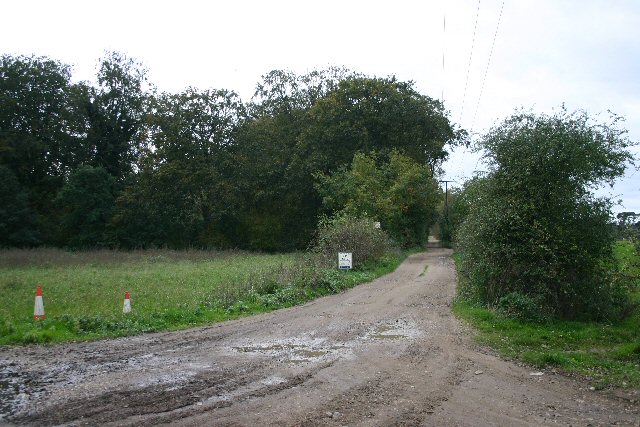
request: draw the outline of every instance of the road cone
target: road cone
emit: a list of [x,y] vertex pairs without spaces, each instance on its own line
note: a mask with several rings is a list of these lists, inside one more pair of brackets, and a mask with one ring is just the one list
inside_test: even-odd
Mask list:
[[34,319],[45,319],[46,317],[44,309],[43,298],[43,296],[40,283],[39,285],[38,283],[36,293],[34,311]]
[[125,292],[125,296],[123,308],[123,313],[127,313],[131,312],[130,294],[129,292]]

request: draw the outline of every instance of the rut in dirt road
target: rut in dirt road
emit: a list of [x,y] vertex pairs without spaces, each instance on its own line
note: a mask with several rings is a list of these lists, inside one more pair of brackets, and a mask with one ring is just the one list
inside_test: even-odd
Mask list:
[[43,425],[208,425],[231,426],[280,425],[284,426],[345,425],[586,425],[638,425],[640,409],[632,399],[589,390],[585,384],[550,373],[540,377],[531,377],[529,369],[499,359],[474,345],[466,328],[451,315],[450,305],[456,289],[455,270],[448,250],[438,249],[409,257],[395,272],[338,295],[322,298],[302,306],[203,328],[89,343],[0,349],[0,423]]

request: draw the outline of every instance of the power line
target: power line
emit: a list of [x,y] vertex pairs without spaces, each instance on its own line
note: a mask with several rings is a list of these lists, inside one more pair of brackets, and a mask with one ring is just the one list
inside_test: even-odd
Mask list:
[[493,51],[499,28],[501,20],[502,12],[503,14],[504,1],[502,1],[498,19],[491,47],[490,52],[482,81],[481,88],[476,106],[472,122],[470,129],[472,131],[476,120],[477,114],[482,96],[489,67],[491,62],[492,56]]
[[464,90],[460,115],[459,122],[461,122],[463,114],[466,95],[467,90],[470,71],[471,64],[472,60],[476,33],[479,13],[480,7],[480,0],[478,0],[477,10],[476,15],[473,33],[469,60]]
[[446,77],[445,70],[445,61],[446,39],[446,15],[447,14],[443,15],[443,30],[442,63],[442,77],[441,98],[441,102],[444,103],[444,95],[445,75]]

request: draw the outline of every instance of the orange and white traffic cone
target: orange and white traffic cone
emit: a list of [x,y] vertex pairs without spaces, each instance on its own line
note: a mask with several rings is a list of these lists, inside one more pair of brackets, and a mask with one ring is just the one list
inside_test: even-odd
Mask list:
[[38,284],[36,293],[34,311],[34,319],[45,319],[46,317],[44,309],[42,289],[40,284]]
[[131,312],[130,294],[129,292],[125,292],[125,296],[123,308],[123,313],[127,313]]

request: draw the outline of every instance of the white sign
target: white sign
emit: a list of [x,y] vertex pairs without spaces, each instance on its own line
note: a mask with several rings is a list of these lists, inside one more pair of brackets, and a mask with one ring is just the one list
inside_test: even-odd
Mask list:
[[342,252],[338,254],[338,265],[339,269],[351,269],[352,267],[352,253]]
[[379,222],[375,222],[374,224],[374,228],[377,229],[381,229],[381,223]]

